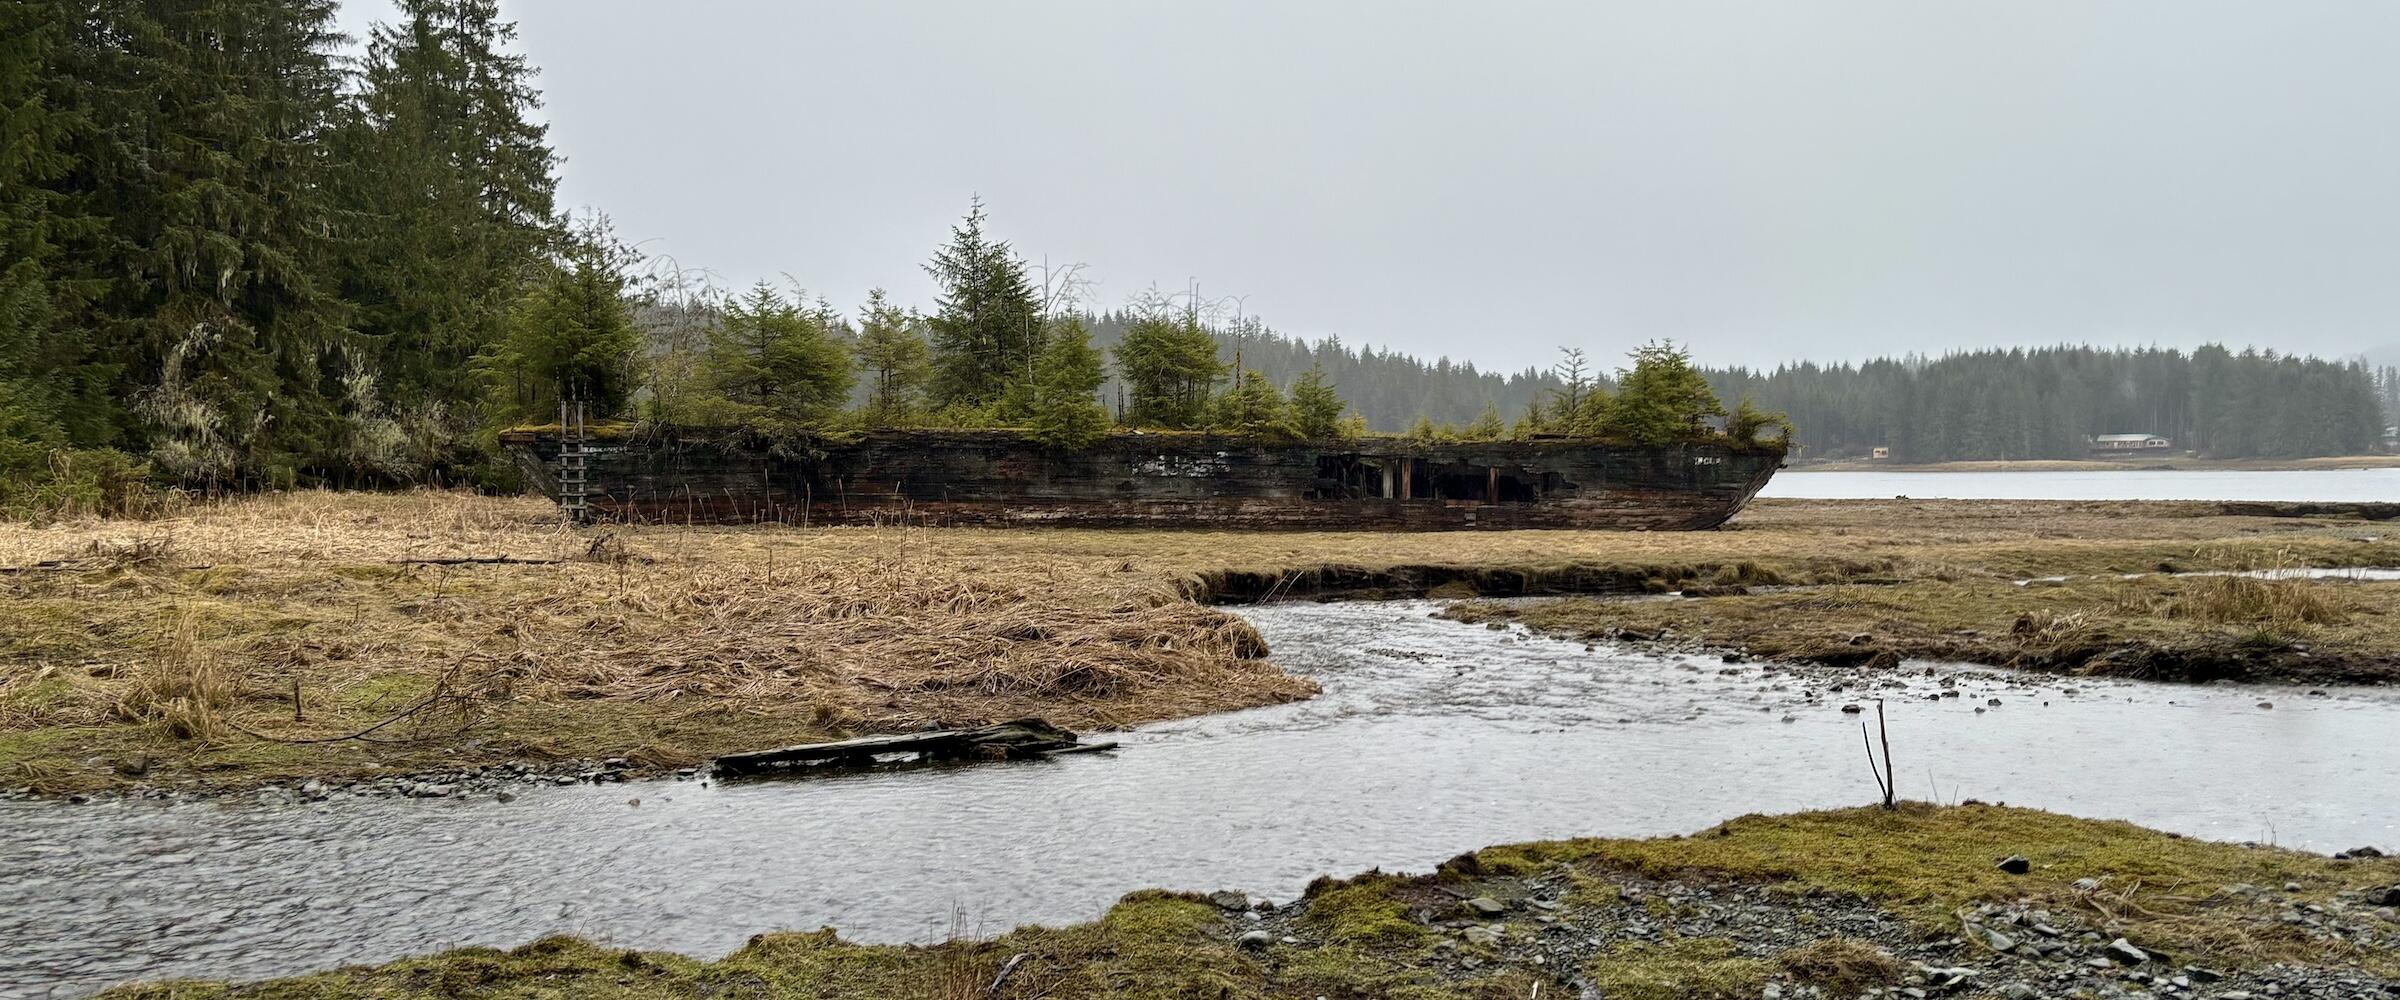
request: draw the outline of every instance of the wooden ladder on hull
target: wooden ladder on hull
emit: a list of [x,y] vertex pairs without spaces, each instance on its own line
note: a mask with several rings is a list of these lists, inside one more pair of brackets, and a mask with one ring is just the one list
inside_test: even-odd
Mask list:
[[588,458],[586,450],[588,434],[583,403],[579,399],[571,405],[562,398],[560,410],[560,443],[558,476],[560,505],[570,523],[587,525],[591,520],[588,502]]

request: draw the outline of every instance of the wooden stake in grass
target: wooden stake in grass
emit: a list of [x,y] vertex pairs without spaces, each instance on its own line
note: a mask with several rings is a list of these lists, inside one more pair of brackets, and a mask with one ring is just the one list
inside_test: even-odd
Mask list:
[[1877,710],[1877,728],[1881,736],[1883,759],[1880,771],[1876,768],[1874,741],[1869,736],[1865,722],[1861,721],[1862,742],[1869,762],[1871,775],[1875,780],[1881,795],[1881,807],[1888,810],[1896,809],[1896,776],[1892,766],[1883,698],[1876,700]]

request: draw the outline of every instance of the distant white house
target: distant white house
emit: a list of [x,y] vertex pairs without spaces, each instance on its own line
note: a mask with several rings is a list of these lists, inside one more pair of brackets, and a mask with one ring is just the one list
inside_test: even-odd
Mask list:
[[2091,438],[2090,449],[2094,452],[2106,453],[2162,451],[2171,449],[2173,444],[2170,438],[2153,434],[2102,434]]

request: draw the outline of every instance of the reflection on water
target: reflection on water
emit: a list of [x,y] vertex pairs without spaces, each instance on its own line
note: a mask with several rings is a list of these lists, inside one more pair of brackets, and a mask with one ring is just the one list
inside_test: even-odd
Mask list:
[[1776,473],[1759,496],[1767,498],[1826,499],[1886,499],[1903,496],[1920,499],[2081,500],[2400,502],[2400,468],[2378,469],[2255,471],[2207,470],[2116,470],[2033,472],[1811,472],[1786,470]]
[[[858,940],[938,940],[957,904],[991,932],[1021,923],[1083,921],[1134,888],[1238,889],[1287,900],[1317,873],[1423,868],[1468,848],[1536,838],[1685,832],[1737,814],[1861,803],[1874,797],[1844,698],[1754,665],[1631,655],[1429,618],[1433,603],[1287,604],[1247,610],[1286,667],[1321,680],[1326,694],[1307,702],[1155,726],[1126,735],[1119,755],[709,788],[690,781],[528,790],[515,802],[339,800],[328,814],[297,806],[1,803],[0,994],[73,995],[139,976],[266,977],[470,944],[512,945],[552,931],[706,956],[728,952],[755,931],[834,925]],[[1904,795],[2010,801],[2226,839],[2264,839],[2320,850],[2400,842],[2400,808],[2387,783],[2400,738],[2400,698],[2384,693],[2075,682],[1966,676],[1947,699],[1937,679],[1918,676],[1886,695]]]

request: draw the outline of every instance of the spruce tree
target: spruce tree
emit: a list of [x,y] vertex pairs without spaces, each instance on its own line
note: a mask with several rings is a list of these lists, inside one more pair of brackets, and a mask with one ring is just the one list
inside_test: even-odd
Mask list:
[[1290,408],[1294,427],[1300,437],[1312,440],[1334,440],[1345,436],[1346,427],[1342,419],[1345,403],[1320,366],[1313,366],[1293,383],[1290,393]]
[[170,474],[203,485],[289,481],[301,464],[328,460],[316,447],[332,438],[333,404],[326,392],[340,371],[328,352],[347,337],[346,307],[323,272],[330,228],[322,138],[340,107],[342,77],[330,59],[332,0],[193,0],[171,3],[101,3],[89,43],[100,50],[85,81],[98,134],[84,166],[97,190],[85,208],[106,219],[107,235],[91,243],[85,273],[122,275],[93,303],[92,334],[112,346],[148,451]]
[[1033,385],[1036,356],[1042,346],[1039,307],[1023,263],[1008,243],[991,239],[984,233],[985,211],[978,197],[961,223],[953,228],[952,239],[924,268],[941,287],[937,313],[930,319],[934,367],[930,393],[935,406],[999,407],[1003,418],[1020,416]]
[[1243,372],[1239,387],[1217,398],[1213,423],[1218,429],[1245,436],[1271,440],[1288,440],[1302,436],[1284,396],[1269,379],[1255,370]]
[[1464,440],[1477,441],[1497,441],[1507,436],[1508,430],[1495,404],[1487,402],[1483,410],[1475,420],[1462,429],[1460,435]]
[[1070,317],[1052,323],[1037,361],[1030,403],[1031,437],[1057,450],[1083,449],[1107,434],[1110,417],[1095,395],[1106,376],[1100,353],[1090,345],[1089,331],[1079,318]]
[[[534,114],[541,104],[526,58],[502,51],[515,36],[515,24],[501,19],[496,0],[399,0],[399,20],[371,29],[353,107],[328,140],[337,159],[334,190],[340,213],[341,289],[358,307],[355,326],[365,336],[373,371],[396,406],[445,409],[468,399],[469,360],[501,338],[510,309],[558,235],[553,213],[556,156]],[[424,433],[457,432],[474,424],[472,412],[447,413]]]
[[0,8],[0,499],[9,494],[9,480],[34,477],[44,467],[47,452],[66,443],[66,429],[56,415],[65,393],[63,363],[72,364],[76,353],[53,341],[58,332],[50,275],[58,254],[51,231],[65,199],[47,186],[66,173],[61,120],[46,99],[45,80],[67,38],[63,4],[27,2]]
[[626,298],[627,272],[638,258],[610,234],[605,218],[594,217],[567,241],[563,254],[513,306],[503,338],[479,356],[476,366],[489,389],[489,416],[496,420],[555,421],[561,401],[581,401],[590,420],[608,420],[623,414],[637,386],[642,336],[633,321]]
[[1666,340],[1648,344],[1632,352],[1633,366],[1619,371],[1619,387],[1601,426],[1608,437],[1645,444],[1665,443],[1695,434],[1703,418],[1724,415],[1724,409],[1704,377],[1692,367],[1688,353]]
[[1127,330],[1113,351],[1128,393],[1128,424],[1184,430],[1199,426],[1208,415],[1210,398],[1217,383],[1227,374],[1229,367],[1218,359],[1218,342],[1188,310],[1179,317],[1155,299]]
[[835,318],[824,308],[804,310],[787,301],[763,281],[728,307],[717,328],[712,331],[705,369],[712,388],[741,407],[753,420],[763,419],[786,425],[814,423],[839,410],[855,380],[849,349],[831,334]]
[[881,288],[872,290],[860,316],[857,361],[867,381],[866,411],[875,422],[884,426],[904,426],[923,405],[925,386],[930,376],[930,350],[920,330],[921,320],[912,312],[892,305]]

